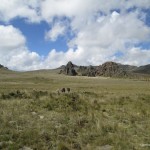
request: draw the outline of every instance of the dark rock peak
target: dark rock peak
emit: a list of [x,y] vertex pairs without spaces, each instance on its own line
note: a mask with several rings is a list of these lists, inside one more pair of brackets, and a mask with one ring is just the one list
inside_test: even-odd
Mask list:
[[70,61],[69,61],[62,72],[67,75],[74,76],[78,75],[77,74],[77,73],[74,67],[76,66]]
[[0,64],[0,69],[3,69],[8,70],[8,68],[3,66],[3,65]]
[[74,64],[70,61],[69,61],[66,66],[67,67],[72,67],[70,68],[74,67]]
[[0,64],[0,68],[3,68],[4,66]]
[[114,66],[119,66],[116,62],[108,61],[110,62],[106,62],[101,65],[103,66],[111,67]]

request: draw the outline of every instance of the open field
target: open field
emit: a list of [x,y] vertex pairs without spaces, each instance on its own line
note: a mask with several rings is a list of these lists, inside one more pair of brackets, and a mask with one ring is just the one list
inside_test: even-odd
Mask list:
[[[150,150],[150,81],[145,81],[129,79],[117,79],[97,77],[96,78],[88,77],[71,77],[57,74],[57,71],[48,71],[44,70],[40,71],[19,73],[6,71],[0,72],[0,149],[9,150],[29,149],[40,150]],[[62,87],[71,88],[71,92],[58,94],[55,90],[62,88]]]

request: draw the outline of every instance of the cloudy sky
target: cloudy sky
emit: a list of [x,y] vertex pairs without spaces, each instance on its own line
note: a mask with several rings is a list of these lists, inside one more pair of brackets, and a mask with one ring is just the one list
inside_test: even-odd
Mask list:
[[133,65],[141,65],[150,64],[150,0],[0,0],[0,64],[8,67],[14,70],[31,70],[55,68],[70,61],[78,65],[99,65],[107,61],[115,61],[121,63]]

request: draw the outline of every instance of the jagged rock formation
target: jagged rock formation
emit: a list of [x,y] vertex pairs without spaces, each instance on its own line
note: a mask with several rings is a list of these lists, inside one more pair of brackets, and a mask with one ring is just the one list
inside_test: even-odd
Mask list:
[[3,65],[0,64],[0,69],[8,70],[8,68],[3,66]]
[[61,69],[60,73],[61,73],[72,76],[78,75],[81,76],[86,76],[93,77],[97,76],[114,77],[131,77],[135,75],[135,73],[144,74],[150,74],[150,65],[142,66],[140,67],[128,65],[125,65],[113,62],[110,61],[98,66],[77,66],[72,63],[73,62],[68,62],[66,66],[62,65],[59,69]]
[[96,75],[96,68],[92,66],[87,66],[89,67],[84,66],[80,66],[77,71],[78,73],[78,75],[84,76],[95,77]]
[[126,71],[121,68],[117,63],[113,62],[107,62],[103,64],[97,68],[97,75],[102,76],[110,77],[114,77],[127,76],[127,75]]
[[88,66],[90,67],[87,67],[87,76],[91,77],[95,77],[96,75],[96,68],[92,66]]
[[76,70],[74,69],[75,65],[70,61],[69,61],[66,66],[65,66],[63,70],[61,70],[61,73],[72,76],[76,76],[77,74]]
[[63,65],[63,69],[61,66],[62,69],[60,73],[61,73],[72,76],[78,75],[81,76],[90,76],[88,77],[102,76],[113,77],[126,76],[126,71],[125,71],[119,67],[119,65],[117,63],[113,62],[107,62],[103,64],[100,66],[77,66],[73,64],[71,63],[73,62],[68,62],[66,66],[64,67]]

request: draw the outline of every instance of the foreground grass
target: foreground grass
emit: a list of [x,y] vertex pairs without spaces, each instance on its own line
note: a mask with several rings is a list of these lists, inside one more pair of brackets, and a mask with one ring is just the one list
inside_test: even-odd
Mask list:
[[[0,149],[4,149],[15,150],[27,147],[36,150],[99,150],[103,149],[108,150],[110,149],[115,150],[128,150],[132,149],[139,150],[146,150],[150,149],[150,108],[149,110],[150,102],[150,93],[149,95],[150,86],[149,82],[116,79],[86,78],[76,78],[60,76],[52,73],[48,74],[38,74],[35,78],[34,74],[28,73],[29,74],[17,75],[13,77],[9,76],[6,78],[1,78],[0,101]],[[59,94],[55,93],[56,89],[62,87],[71,87],[71,93]]]

